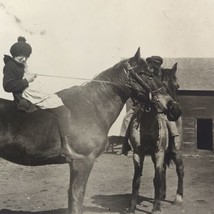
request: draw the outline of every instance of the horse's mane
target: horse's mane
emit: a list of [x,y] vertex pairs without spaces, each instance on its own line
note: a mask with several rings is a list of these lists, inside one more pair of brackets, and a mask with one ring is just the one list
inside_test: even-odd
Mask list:
[[[123,59],[112,67],[102,72],[98,75],[93,78],[98,80],[101,79],[107,79],[111,78],[110,79],[115,77],[114,71],[113,73],[112,70],[118,72],[121,68],[128,60],[129,59]],[[138,64],[143,71],[148,74],[151,73],[148,68],[148,65],[146,61],[142,58],[140,58],[140,60],[139,64]],[[131,59],[130,60],[131,62]]]
[[96,76],[95,76],[93,80],[103,80],[116,79],[114,78],[118,75],[115,75],[115,72],[119,72],[121,67],[125,62],[126,60],[127,62],[127,59],[123,59],[112,67],[105,70]]

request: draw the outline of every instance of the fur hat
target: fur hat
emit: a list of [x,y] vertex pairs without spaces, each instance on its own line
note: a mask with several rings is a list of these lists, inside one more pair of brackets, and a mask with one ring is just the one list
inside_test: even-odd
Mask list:
[[163,61],[163,59],[159,56],[153,56],[146,58],[146,62],[149,63],[151,63],[155,65],[156,66],[160,67],[162,65]]
[[31,46],[27,43],[26,44],[26,40],[25,38],[20,36],[19,38],[18,36],[18,42],[12,45],[10,49],[10,52],[13,57],[21,56],[25,56],[29,57],[32,52],[32,50]]

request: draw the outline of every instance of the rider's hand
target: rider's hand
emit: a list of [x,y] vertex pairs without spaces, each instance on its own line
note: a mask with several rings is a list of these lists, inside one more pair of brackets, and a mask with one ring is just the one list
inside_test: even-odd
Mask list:
[[27,73],[25,77],[28,82],[29,83],[34,81],[37,76],[36,74],[28,73],[28,75]]

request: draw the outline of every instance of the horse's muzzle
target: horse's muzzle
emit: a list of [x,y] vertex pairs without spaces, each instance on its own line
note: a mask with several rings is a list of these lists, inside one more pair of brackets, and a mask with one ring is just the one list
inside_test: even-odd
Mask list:
[[182,112],[180,106],[178,102],[174,102],[172,101],[168,103],[167,108],[168,108],[167,113],[167,119],[170,121],[177,121],[182,114]]

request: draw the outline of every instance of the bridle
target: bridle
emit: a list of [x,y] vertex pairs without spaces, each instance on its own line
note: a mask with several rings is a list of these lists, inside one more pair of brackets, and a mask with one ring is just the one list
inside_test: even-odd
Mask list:
[[[132,66],[128,63],[130,62],[128,60],[125,64],[125,66],[124,71],[127,77],[126,82],[126,83],[130,88],[130,83],[134,81],[133,80],[137,82],[141,87],[145,89],[148,93],[152,91],[151,90],[150,88],[145,81],[141,78],[139,76],[134,70],[137,66],[138,65],[134,66]],[[149,75],[146,72],[141,72],[141,74]]]
[[[134,82],[136,82],[146,91],[148,99],[147,103],[144,104],[143,107],[146,112],[150,112],[152,108],[151,107],[151,106],[155,106],[159,105],[161,110],[163,111],[158,111],[158,114],[162,114],[162,113],[166,114],[167,112],[155,94],[162,90],[166,90],[167,89],[163,86],[155,90],[152,90],[148,83],[147,83],[133,70],[135,69],[137,65],[135,66],[131,66],[128,61],[125,64],[125,66],[124,71],[127,77],[127,80],[126,85],[130,88],[132,88],[131,85]],[[141,74],[143,74],[149,77],[149,74],[145,72],[141,72]],[[139,93],[143,92],[139,90]],[[145,95],[145,92],[144,93]]]

